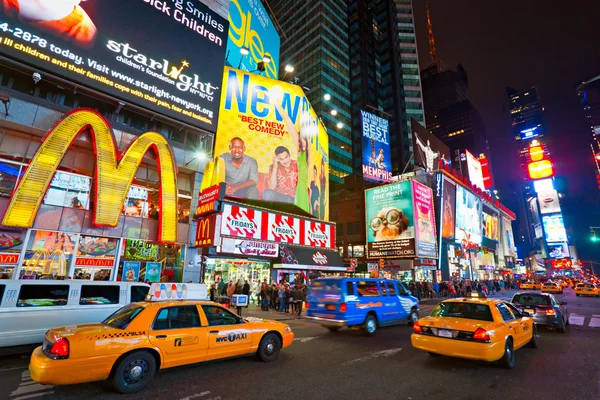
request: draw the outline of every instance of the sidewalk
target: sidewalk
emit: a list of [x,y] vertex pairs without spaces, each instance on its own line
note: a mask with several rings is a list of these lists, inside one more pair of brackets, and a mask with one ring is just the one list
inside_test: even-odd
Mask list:
[[[303,316],[299,317],[295,314],[291,313],[281,313],[272,309],[267,312],[265,311],[261,311],[260,306],[250,304],[248,308],[243,308],[242,313],[243,318],[250,317],[267,319],[279,321],[283,321],[301,319]],[[236,312],[236,308],[232,306],[231,311]],[[305,315],[306,310],[303,309],[302,315]]]

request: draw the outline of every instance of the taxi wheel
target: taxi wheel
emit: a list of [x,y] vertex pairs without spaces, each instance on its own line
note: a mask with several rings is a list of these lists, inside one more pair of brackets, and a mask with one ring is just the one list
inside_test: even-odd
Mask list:
[[377,322],[376,317],[370,314],[366,317],[363,328],[366,335],[369,336],[373,336],[375,333],[377,329]]
[[137,351],[125,357],[117,364],[113,377],[113,384],[116,390],[121,393],[133,393],[141,390],[147,386],[154,376],[156,371],[156,360],[151,354],[146,351]]
[[267,362],[273,361],[277,359],[279,355],[281,348],[281,341],[277,335],[273,333],[268,333],[263,337],[259,346],[258,353],[259,356],[262,361]]
[[512,338],[508,338],[506,341],[505,348],[505,352],[503,356],[499,361],[500,365],[504,368],[508,369],[512,369],[514,367],[515,361],[514,347],[513,346]]
[[538,348],[537,328],[534,324],[532,327],[532,337],[530,341],[528,343],[528,347],[533,348]]

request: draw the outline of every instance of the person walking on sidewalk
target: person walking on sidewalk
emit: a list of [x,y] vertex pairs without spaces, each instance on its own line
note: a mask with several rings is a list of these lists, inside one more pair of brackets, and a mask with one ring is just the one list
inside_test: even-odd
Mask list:
[[304,303],[306,300],[305,286],[304,284],[300,284],[296,286],[295,297],[294,297],[296,302],[297,316],[301,316],[302,310]]
[[261,301],[261,310],[264,311],[269,311],[269,299],[270,301],[269,293],[269,289],[265,281],[261,286],[260,295],[259,294]]
[[230,280],[227,289],[227,295],[231,300],[231,298],[235,292],[235,289],[236,287],[232,280]]
[[247,308],[249,304],[250,286],[248,280],[244,280],[246,281],[242,287],[241,295],[246,295],[248,300],[247,299],[246,308]]
[[439,292],[440,288],[438,283],[436,282],[434,282],[433,285],[433,289],[435,292],[435,297],[436,299],[439,298]]
[[285,305],[286,301],[285,294],[285,288],[283,284],[280,284],[278,292],[279,304],[279,312],[284,312],[285,310]]

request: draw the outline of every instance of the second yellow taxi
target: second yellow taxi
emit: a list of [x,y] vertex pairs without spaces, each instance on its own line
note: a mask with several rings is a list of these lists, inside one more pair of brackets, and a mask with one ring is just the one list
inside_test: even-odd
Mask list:
[[523,282],[521,283],[520,288],[522,290],[537,290],[541,289],[542,284],[536,281],[528,280],[530,281]]
[[208,301],[193,301],[189,298],[206,299],[206,285],[160,283],[153,285],[150,292],[154,298],[147,301],[129,304],[116,312],[101,323],[70,326],[52,329],[46,333],[43,345],[33,351],[29,368],[32,379],[38,383],[52,385],[63,385],[111,379],[114,386],[121,393],[137,392],[147,386],[158,370],[172,367],[239,356],[257,355],[262,361],[272,361],[278,358],[281,349],[291,345],[295,336],[288,324],[260,319],[244,319],[218,304]]
[[416,349],[424,351],[434,356],[446,356],[491,362],[499,362],[504,368],[512,368],[515,363],[515,351],[526,345],[533,348],[537,348],[537,328],[532,318],[526,313],[520,311],[509,302],[497,299],[489,299],[474,293],[473,297],[446,300],[438,304],[429,316],[421,319],[413,325],[414,332],[411,336],[411,343]]
[[563,287],[560,285],[556,283],[549,280],[549,281],[543,283],[541,288],[541,292],[544,293],[555,293],[562,294],[563,292]]
[[592,283],[587,282],[585,283],[578,283],[575,288],[576,297],[577,296],[591,296],[600,297],[600,287],[597,286]]

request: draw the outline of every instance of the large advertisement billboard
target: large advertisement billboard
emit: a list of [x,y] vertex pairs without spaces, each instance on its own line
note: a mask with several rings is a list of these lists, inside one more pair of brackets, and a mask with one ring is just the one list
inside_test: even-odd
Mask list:
[[469,179],[472,185],[477,187],[482,190],[486,189],[485,188],[483,173],[480,161],[471,153],[467,150],[465,150],[468,173]]
[[455,234],[455,219],[456,197],[456,185],[452,182],[450,180],[444,179],[443,188],[443,198],[442,221],[442,237],[446,239],[453,239]]
[[361,110],[362,132],[362,162],[363,178],[378,182],[390,182],[392,177],[389,126],[389,121],[374,114]]
[[[328,220],[329,176],[328,147],[328,136],[302,89],[298,86],[242,71],[226,67],[223,82],[224,93],[222,97],[218,132],[215,145],[215,155],[221,159],[225,173],[217,178],[226,181],[226,196],[263,201],[293,204],[319,219]],[[214,168],[210,162],[206,168]]]
[[548,214],[557,213],[561,211],[557,190],[552,190],[550,191],[544,191],[538,193],[538,198],[540,206],[540,214]]
[[[254,71],[258,69],[258,63],[262,61],[265,56],[270,57],[271,61],[265,64],[265,76],[276,80],[278,76],[280,49],[280,37],[269,15],[260,0],[231,0],[229,6],[229,32],[227,46],[227,60],[229,64],[245,71]],[[248,51],[246,55],[241,52],[242,48]]]
[[415,165],[424,168],[428,173],[438,168],[440,160],[445,160],[448,164],[450,161],[450,149],[435,136],[429,133],[425,127],[424,127],[414,119],[411,118],[411,128],[413,137],[414,159]]
[[413,181],[412,184],[415,226],[415,231],[416,251],[418,257],[428,257],[437,258],[436,234],[433,197],[433,192],[431,188],[416,181]]
[[89,0],[81,2],[74,0],[51,1],[5,0],[0,3],[1,32],[0,53],[105,93],[215,133],[221,93],[222,69],[227,39],[228,22],[199,1],[147,1]]
[[457,242],[461,243],[463,242],[480,245],[482,240],[482,204],[480,199],[463,187],[458,184],[456,192],[456,201],[455,238]]
[[516,254],[516,251],[512,226],[512,222],[508,219],[502,216],[502,223],[504,251],[505,256],[512,256]]
[[567,242],[567,236],[562,214],[558,214],[548,215],[542,215],[542,222],[544,230],[545,236],[547,242]]
[[484,210],[482,214],[483,218],[482,231],[483,236],[487,238],[495,241],[499,241],[499,218],[497,214],[493,212],[485,212]]
[[367,258],[412,258],[416,256],[415,245],[414,211],[412,189],[412,181],[405,181],[377,187],[365,191],[367,238]]

